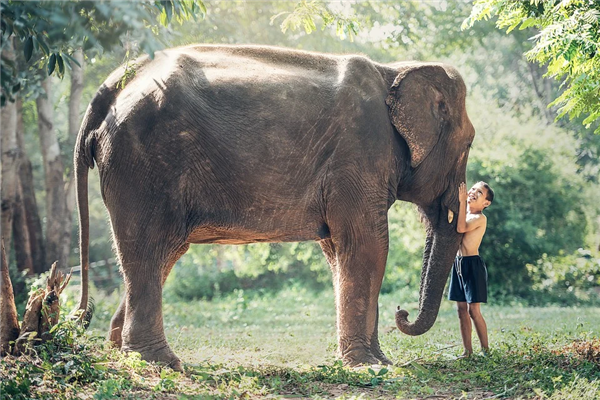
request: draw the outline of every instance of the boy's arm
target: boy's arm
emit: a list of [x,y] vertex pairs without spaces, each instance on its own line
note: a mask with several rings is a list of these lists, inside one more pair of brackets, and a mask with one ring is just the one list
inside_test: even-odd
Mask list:
[[466,185],[464,182],[459,185],[459,210],[457,222],[457,233],[465,233],[467,228],[466,219],[466,208],[467,196]]
[[485,216],[481,214],[470,215],[467,220],[467,213],[466,209],[468,196],[466,189],[466,185],[464,182],[459,185],[459,211],[457,223],[457,233],[466,233],[474,230],[482,226],[485,226],[486,222]]

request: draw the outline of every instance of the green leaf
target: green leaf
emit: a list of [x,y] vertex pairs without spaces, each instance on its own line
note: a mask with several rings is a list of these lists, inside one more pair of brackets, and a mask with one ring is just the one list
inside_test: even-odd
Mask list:
[[207,13],[207,9],[205,5],[202,1],[197,1],[197,4],[195,1],[194,5],[198,5],[203,14],[205,14]]
[[33,52],[34,45],[33,38],[32,36],[29,36],[25,43],[24,50],[25,61],[27,62],[31,59]]
[[168,26],[171,21],[172,17],[173,8],[171,0],[162,0],[164,1],[160,1],[160,8],[162,8],[162,11],[160,15],[160,24],[164,26]]
[[424,375],[428,373],[429,371],[424,367],[423,366],[416,362],[412,362],[410,365],[420,374]]
[[538,21],[537,18],[527,18],[526,20],[522,21],[521,25],[519,28],[519,30],[523,30],[532,26],[536,25]]
[[56,55],[54,52],[50,57],[48,62],[47,67],[48,76],[52,75],[53,71],[54,72],[56,64]]
[[57,57],[58,71],[61,76],[64,74],[64,62],[62,57],[61,54],[57,54]]

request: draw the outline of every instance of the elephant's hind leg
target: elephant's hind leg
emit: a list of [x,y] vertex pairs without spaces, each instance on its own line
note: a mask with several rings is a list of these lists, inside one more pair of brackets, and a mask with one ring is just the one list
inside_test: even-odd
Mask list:
[[[181,371],[181,362],[171,349],[166,339],[163,326],[162,303],[162,288],[167,269],[172,267],[174,255],[185,243],[185,235],[175,229],[180,225],[165,221],[165,215],[142,215],[130,213],[123,213],[112,217],[121,223],[113,225],[118,254],[121,262],[125,288],[124,315],[121,332],[122,345],[120,350],[139,352],[144,360],[159,362]],[[120,319],[117,313],[116,323]]]
[[[118,308],[111,320],[109,333],[108,336],[108,340],[114,344],[119,350],[122,346],[122,330],[125,318],[126,302],[127,294],[125,293],[122,298]],[[179,259],[189,248],[189,243],[186,243],[175,251],[163,269],[162,280],[162,286],[165,282],[174,265]]]

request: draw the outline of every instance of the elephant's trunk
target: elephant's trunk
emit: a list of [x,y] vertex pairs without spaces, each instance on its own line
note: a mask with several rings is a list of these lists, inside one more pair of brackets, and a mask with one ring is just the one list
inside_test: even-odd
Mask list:
[[428,234],[423,259],[419,305],[419,313],[414,322],[410,323],[408,319],[409,312],[398,307],[396,313],[396,324],[399,330],[406,334],[416,336],[427,332],[433,325],[437,317],[445,285],[462,236],[455,231],[454,224],[450,224],[443,232],[439,228]]

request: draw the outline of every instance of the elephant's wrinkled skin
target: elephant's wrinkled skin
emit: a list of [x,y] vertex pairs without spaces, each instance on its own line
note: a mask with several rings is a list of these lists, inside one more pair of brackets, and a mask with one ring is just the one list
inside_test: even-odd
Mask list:
[[[332,269],[336,299],[339,352],[346,364],[389,363],[379,346],[377,331],[378,297],[388,253],[388,210],[397,198],[419,205],[428,231],[423,263],[419,316],[410,324],[405,311],[398,309],[396,318],[399,329],[414,336],[426,332],[436,319],[445,283],[460,240],[448,211],[458,212],[457,184],[465,180],[466,162],[474,131],[465,109],[466,88],[459,74],[449,65],[416,63],[379,64],[361,56],[338,56],[258,46],[231,47],[202,45],[166,50],[135,61],[123,87],[124,68],[116,70],[99,89],[88,109],[77,140],[75,159],[80,216],[83,283],[87,285],[88,245],[87,173],[97,162],[103,198],[108,209],[127,293],[111,324],[110,338],[124,350],[139,351],[145,359],[161,361],[180,369],[180,362],[169,347],[164,336],[161,305],[162,286],[174,263],[192,243],[238,244],[318,240]],[[87,305],[87,286],[83,286],[80,308]]]

